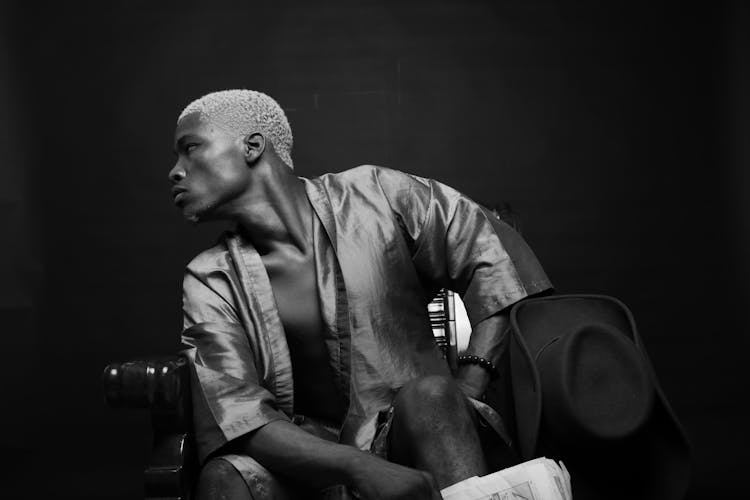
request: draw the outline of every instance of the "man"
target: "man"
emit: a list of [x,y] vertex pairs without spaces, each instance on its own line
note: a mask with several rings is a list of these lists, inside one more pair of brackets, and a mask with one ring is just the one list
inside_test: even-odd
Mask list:
[[[236,231],[226,233],[218,244],[189,263],[184,280],[184,340],[193,371],[194,422],[202,469],[198,487],[199,498],[257,498],[272,498],[301,489],[309,492],[343,484],[362,499],[439,499],[439,489],[471,476],[490,472],[478,429],[493,430],[511,445],[501,418],[480,401],[504,347],[508,307],[516,301],[551,287],[544,273],[521,238],[462,194],[440,183],[383,168],[365,166],[311,180],[294,176],[291,156],[292,134],[280,105],[264,94],[243,89],[210,93],[187,106],[178,119],[175,137],[176,164],[169,174],[175,203],[189,221],[224,220],[236,222]],[[466,356],[455,381],[435,344],[425,307],[436,291],[446,286],[462,294],[474,328]]]

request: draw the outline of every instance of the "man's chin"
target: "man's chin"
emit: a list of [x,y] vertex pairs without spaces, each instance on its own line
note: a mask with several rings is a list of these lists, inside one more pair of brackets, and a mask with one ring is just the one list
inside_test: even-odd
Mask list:
[[193,224],[197,224],[201,222],[202,222],[202,220],[199,216],[198,214],[189,214],[191,215],[186,215],[185,218],[189,223]]
[[196,224],[216,219],[212,209],[212,205],[202,205],[199,207],[191,207],[187,206],[183,208],[183,215],[186,220],[192,224]]
[[183,211],[183,216],[185,220],[193,224],[198,224],[204,220],[200,211],[185,209]]

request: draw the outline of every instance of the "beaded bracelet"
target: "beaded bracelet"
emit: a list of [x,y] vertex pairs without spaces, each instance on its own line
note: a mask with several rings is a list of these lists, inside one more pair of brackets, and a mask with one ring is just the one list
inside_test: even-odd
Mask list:
[[482,357],[474,355],[460,355],[457,360],[459,365],[470,364],[475,364],[480,366],[489,372],[491,379],[495,379],[499,376],[495,366],[492,362]]

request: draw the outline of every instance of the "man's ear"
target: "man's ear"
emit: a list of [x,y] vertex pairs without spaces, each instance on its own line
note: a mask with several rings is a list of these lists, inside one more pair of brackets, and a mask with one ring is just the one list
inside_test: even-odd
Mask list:
[[246,163],[249,165],[256,163],[262,155],[266,146],[266,142],[264,136],[259,133],[253,133],[245,136],[243,140],[244,154]]

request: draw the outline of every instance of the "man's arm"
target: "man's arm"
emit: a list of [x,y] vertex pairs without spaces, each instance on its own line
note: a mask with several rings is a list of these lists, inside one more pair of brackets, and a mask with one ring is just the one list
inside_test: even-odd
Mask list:
[[275,420],[251,433],[236,439],[230,446],[252,457],[268,469],[281,476],[293,479],[314,488],[322,488],[336,484],[344,484],[350,487],[364,500],[377,499],[414,499],[439,500],[441,496],[431,475],[427,473],[392,463],[353,447],[323,440],[305,431],[288,421]]
[[[415,268],[424,282],[436,287],[448,288],[460,294],[473,327],[467,353],[482,357],[497,365],[501,357],[509,321],[508,312],[511,305],[524,298],[550,289],[551,285],[539,262],[519,234],[506,224],[496,219],[493,214],[452,188],[433,180],[416,177],[396,171],[382,169],[377,172],[380,184],[411,251]],[[459,382],[468,395],[480,399],[491,376],[483,367],[475,365],[461,365],[458,376]]]
[[[473,329],[466,353],[480,355],[496,364],[496,360],[500,359],[506,344],[505,340],[509,321],[507,309],[489,317],[477,324]],[[490,373],[484,368],[475,364],[460,365],[457,376],[458,382],[465,394],[475,399],[481,399],[491,378]]]

